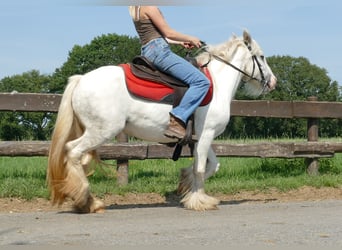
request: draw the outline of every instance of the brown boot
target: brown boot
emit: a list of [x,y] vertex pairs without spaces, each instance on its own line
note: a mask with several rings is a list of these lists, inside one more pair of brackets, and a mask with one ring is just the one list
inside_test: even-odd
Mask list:
[[185,135],[185,127],[182,121],[179,119],[170,114],[170,121],[168,127],[164,133],[165,136],[171,138],[183,139]]

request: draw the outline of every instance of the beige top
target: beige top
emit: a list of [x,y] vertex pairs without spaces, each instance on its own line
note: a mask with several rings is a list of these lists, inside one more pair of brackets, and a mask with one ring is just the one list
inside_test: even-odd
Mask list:
[[152,40],[158,38],[163,37],[163,36],[159,30],[153,23],[150,19],[140,19],[140,9],[138,6],[135,20],[133,20],[136,30],[140,38],[140,40],[143,46]]

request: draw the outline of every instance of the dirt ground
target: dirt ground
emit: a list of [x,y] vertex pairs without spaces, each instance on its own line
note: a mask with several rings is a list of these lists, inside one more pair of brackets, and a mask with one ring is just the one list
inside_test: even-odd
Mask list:
[[[271,190],[260,192],[249,192],[245,191],[230,195],[222,194],[216,194],[215,197],[221,200],[221,203],[230,204],[260,202],[264,203],[269,202],[280,202],[303,201],[337,200],[342,200],[342,188],[322,188],[304,187],[299,189],[293,190],[286,192],[280,192],[276,190]],[[135,194],[131,193],[123,196],[119,195],[107,195],[102,199],[108,208],[115,209],[116,207],[120,208],[127,207],[136,207],[149,205],[152,206],[179,206],[179,197],[175,195],[168,195],[167,198],[155,193],[141,194]],[[43,211],[60,211],[71,210],[71,201],[65,203],[60,207],[52,206],[49,200],[39,198],[27,201],[22,199],[14,198],[0,198],[0,213],[17,213]]]

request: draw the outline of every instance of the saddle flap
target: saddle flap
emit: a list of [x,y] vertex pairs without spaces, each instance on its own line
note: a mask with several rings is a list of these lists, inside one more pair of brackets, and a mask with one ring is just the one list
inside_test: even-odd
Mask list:
[[142,56],[135,56],[132,61],[133,64],[136,65],[140,65],[148,68],[154,71],[158,71],[157,70],[155,67],[146,57]]

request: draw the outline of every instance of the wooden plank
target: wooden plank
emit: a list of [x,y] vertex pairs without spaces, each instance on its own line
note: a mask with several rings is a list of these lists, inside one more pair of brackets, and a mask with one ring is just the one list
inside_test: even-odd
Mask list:
[[147,159],[148,153],[148,146],[147,144],[139,143],[112,143],[110,144],[106,144],[102,146],[98,149],[98,152],[101,157],[101,159],[121,159],[119,160],[128,159],[141,159],[139,160]]
[[[303,101],[271,101],[263,100],[265,101],[256,100],[252,101],[248,100],[233,100],[231,107],[231,116],[262,117],[287,118],[338,118],[338,119],[342,118],[342,102],[321,102],[313,101],[309,102]],[[61,98],[61,94],[49,94],[27,93],[0,93],[0,111],[25,111],[32,112],[36,111],[57,112]]]
[[297,143],[293,143],[294,145],[294,149],[293,147],[294,152],[299,153],[314,153],[312,154],[319,152],[330,152],[341,153],[342,151],[342,143],[334,142],[295,142]]
[[288,118],[338,118],[338,119],[342,118],[342,102],[329,102],[309,101],[311,102],[303,101],[254,101],[236,100],[232,101],[231,110],[231,115],[234,116],[261,117]]
[[[278,142],[274,143],[270,142],[264,142],[260,143],[243,144],[227,143],[215,143],[211,145],[218,157],[235,157],[288,158],[311,158],[332,157],[337,152],[342,152],[342,143],[322,142]],[[154,143],[155,144],[139,143],[110,143],[102,146],[97,150],[102,159],[171,159],[174,149],[165,145]],[[0,144],[0,156],[47,156],[50,143],[42,141],[2,141]],[[189,147],[184,147],[182,152],[181,157],[191,157],[191,153]]]
[[[164,144],[149,144],[148,147],[148,159],[163,159],[161,158],[171,159],[174,151],[174,147],[171,147]],[[192,157],[190,149],[188,146],[183,146],[182,151],[181,157]]]
[[61,99],[61,95],[55,94],[49,94],[27,93],[0,93],[0,110],[5,111],[30,111],[37,112],[42,111],[53,112],[57,112]]
[[237,100],[233,100],[231,107],[231,115],[234,116],[258,117],[274,117],[289,118],[293,118],[292,102],[280,101],[255,101]]
[[294,118],[336,118],[341,119],[342,117],[342,103],[340,102],[326,102],[312,101],[308,102],[304,101],[299,101],[297,102],[293,102],[293,107],[294,115],[293,113]]
[[[212,144],[213,148],[217,156],[221,156],[223,157],[227,156],[234,157],[248,157],[271,158],[311,158],[332,157],[336,151],[326,150],[326,148],[322,148],[322,150],[314,151],[306,150],[307,143],[300,144],[301,148],[301,151],[296,151],[298,145],[295,143],[272,143],[264,142],[266,143],[244,144]],[[317,149],[321,145],[316,145]]]
[[48,154],[49,147],[50,143],[45,141],[1,141],[0,144],[0,156],[47,156]]
[[[100,153],[102,159],[146,159],[147,155],[148,145],[140,143],[112,143],[103,145],[98,149],[99,155]],[[0,156],[47,156],[48,154],[50,143],[49,141],[0,141]]]
[[265,142],[267,143],[247,144],[212,144],[213,148],[217,155],[218,156],[223,156],[230,155],[228,156],[251,157],[260,157],[262,158],[270,156],[271,157],[283,157],[287,158],[290,154],[292,145],[288,143],[284,144],[275,144]]

